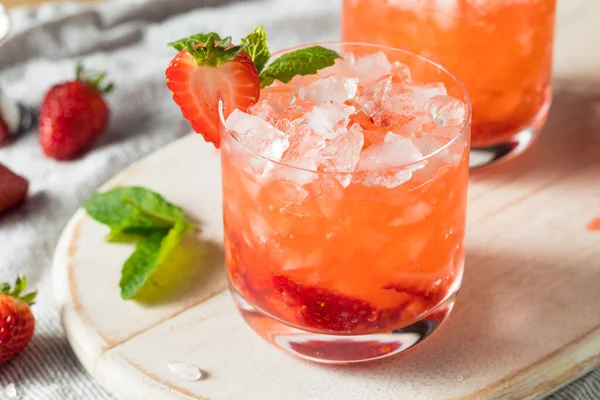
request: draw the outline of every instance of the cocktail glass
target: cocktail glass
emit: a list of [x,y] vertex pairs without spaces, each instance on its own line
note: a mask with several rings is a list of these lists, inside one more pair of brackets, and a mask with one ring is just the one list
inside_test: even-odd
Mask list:
[[471,145],[472,152],[471,166],[483,165],[519,154],[529,147],[538,136],[546,120],[551,101],[552,55],[556,0],[343,0],[342,34],[343,40],[369,42],[401,47],[429,58],[445,66],[463,82],[469,93],[473,106]]
[[[232,293],[243,319],[262,337],[277,347],[305,359],[328,363],[360,362],[397,354],[417,344],[434,333],[451,312],[463,273],[465,223],[469,152],[470,102],[463,85],[443,67],[416,54],[383,46],[353,43],[319,44],[345,55],[345,59],[315,75],[294,78],[289,84],[277,83],[262,90],[261,100],[252,110],[253,117],[238,110],[222,121],[221,144],[225,246],[225,255]],[[324,116],[350,110],[336,127],[327,123],[338,120]],[[297,48],[275,53],[275,59]],[[350,77],[360,69],[360,81]],[[313,98],[327,97],[315,106]],[[372,106],[379,110],[366,112]]]

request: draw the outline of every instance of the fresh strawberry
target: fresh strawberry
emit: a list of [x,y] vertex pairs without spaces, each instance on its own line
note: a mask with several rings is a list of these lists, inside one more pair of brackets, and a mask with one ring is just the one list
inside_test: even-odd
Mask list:
[[0,213],[7,210],[15,207],[23,202],[27,195],[29,184],[26,179],[16,174],[6,167],[0,164]]
[[166,70],[167,86],[172,92],[174,101],[179,105],[185,118],[190,121],[193,129],[198,133],[202,134],[205,140],[214,144],[216,148],[220,148],[219,124],[219,101],[223,102],[223,113],[226,118],[235,108],[245,111],[258,100],[260,93],[260,81],[258,72],[250,56],[245,52],[241,46],[231,46],[231,38],[221,39],[217,45],[217,35],[209,34],[205,44],[192,39],[187,42],[186,47],[179,51]]
[[41,106],[39,122],[40,138],[43,151],[48,156],[60,160],[72,159],[80,154],[91,145],[94,140],[105,130],[109,120],[109,109],[103,97],[104,94],[110,92],[113,88],[112,84],[103,84],[105,73],[90,77],[84,76],[83,68],[78,65],[76,80],[66,82],[53,86],[46,95]]
[[290,306],[296,308],[296,314],[301,323],[309,327],[333,331],[350,331],[359,326],[369,324],[378,317],[376,310],[366,301],[351,298],[333,293],[323,289],[304,286],[296,283],[284,276],[278,275],[273,277],[273,286],[276,293]]
[[26,286],[26,278],[18,278],[12,291],[8,283],[0,284],[0,365],[2,365],[24,349],[32,339],[35,327],[35,320],[30,308],[33,303],[36,296],[36,292],[32,292],[26,295],[21,295]]

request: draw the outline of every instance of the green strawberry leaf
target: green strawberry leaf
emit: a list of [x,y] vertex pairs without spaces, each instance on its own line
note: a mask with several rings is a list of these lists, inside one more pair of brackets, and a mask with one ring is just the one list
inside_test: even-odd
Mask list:
[[214,36],[215,40],[220,41],[221,39],[217,33],[213,32],[207,33],[201,33],[177,40],[173,42],[168,43],[168,45],[180,51],[187,47],[187,45],[190,40],[194,42],[201,43],[206,43],[207,39],[212,35]]
[[241,40],[242,45],[245,46],[245,50],[250,56],[258,72],[261,73],[271,56],[267,43],[267,36],[263,26],[258,26],[253,32]]
[[4,283],[0,284],[0,294],[9,296],[14,298],[19,299],[31,305],[35,304],[34,301],[37,295],[36,291],[27,294],[23,294],[23,292],[26,288],[27,284],[27,279],[24,277],[18,276],[14,285],[11,289],[10,283]]
[[134,252],[125,263],[122,270],[122,276],[119,284],[121,289],[121,295],[123,299],[132,299],[144,286],[162,263],[167,262],[170,252],[177,247],[187,232],[192,229],[192,225],[184,221],[180,221],[167,233],[158,230],[154,232],[146,239],[138,244]]
[[295,75],[309,75],[314,74],[319,70],[333,65],[336,59],[341,57],[335,51],[319,46],[313,46],[286,53],[275,60],[260,74],[261,88],[270,85],[276,80],[286,83],[290,81]]
[[[115,232],[122,232],[129,229],[146,230],[171,228],[176,222],[184,220],[184,211],[180,208],[169,203],[160,195],[147,189],[139,187],[120,187],[104,193],[95,194],[83,205],[88,214],[98,221],[109,226]],[[115,234],[110,233],[110,241],[114,241]]]
[[[204,66],[206,65],[216,67],[236,57],[244,48],[244,46],[231,46],[232,41],[231,37],[227,37],[221,40],[213,33],[208,35],[205,43],[198,42],[191,39],[186,43],[186,50],[195,60],[199,66]],[[204,44],[200,46],[199,44]]]

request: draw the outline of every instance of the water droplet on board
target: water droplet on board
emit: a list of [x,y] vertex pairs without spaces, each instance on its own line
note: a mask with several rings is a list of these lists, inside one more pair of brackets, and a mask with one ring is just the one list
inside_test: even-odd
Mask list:
[[456,381],[459,382],[460,382],[464,381],[464,377],[461,375],[460,375],[456,377]]
[[176,376],[181,379],[188,381],[197,381],[201,379],[205,375],[200,369],[195,366],[191,364],[175,362],[170,362],[168,365],[169,370]]

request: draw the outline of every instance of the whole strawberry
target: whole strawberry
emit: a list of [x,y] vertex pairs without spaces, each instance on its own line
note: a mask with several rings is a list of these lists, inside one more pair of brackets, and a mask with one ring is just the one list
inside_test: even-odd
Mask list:
[[31,313],[30,306],[34,304],[34,300],[36,296],[37,292],[32,292],[26,295],[22,295],[27,283],[25,278],[18,277],[13,290],[8,283],[0,284],[0,365],[2,365],[24,349],[32,339],[35,328],[35,322],[33,314]]
[[27,196],[29,185],[28,181],[24,178],[16,174],[6,167],[0,164],[0,213],[4,212],[17,206],[23,202]]
[[71,159],[79,155],[90,146],[95,139],[105,130],[109,120],[109,110],[103,96],[114,88],[112,83],[104,84],[105,73],[92,76],[85,76],[82,65],[78,65],[76,73],[76,80],[62,83],[54,86],[49,90],[42,102],[39,119],[40,140],[43,151],[48,156],[60,160],[66,160]]

